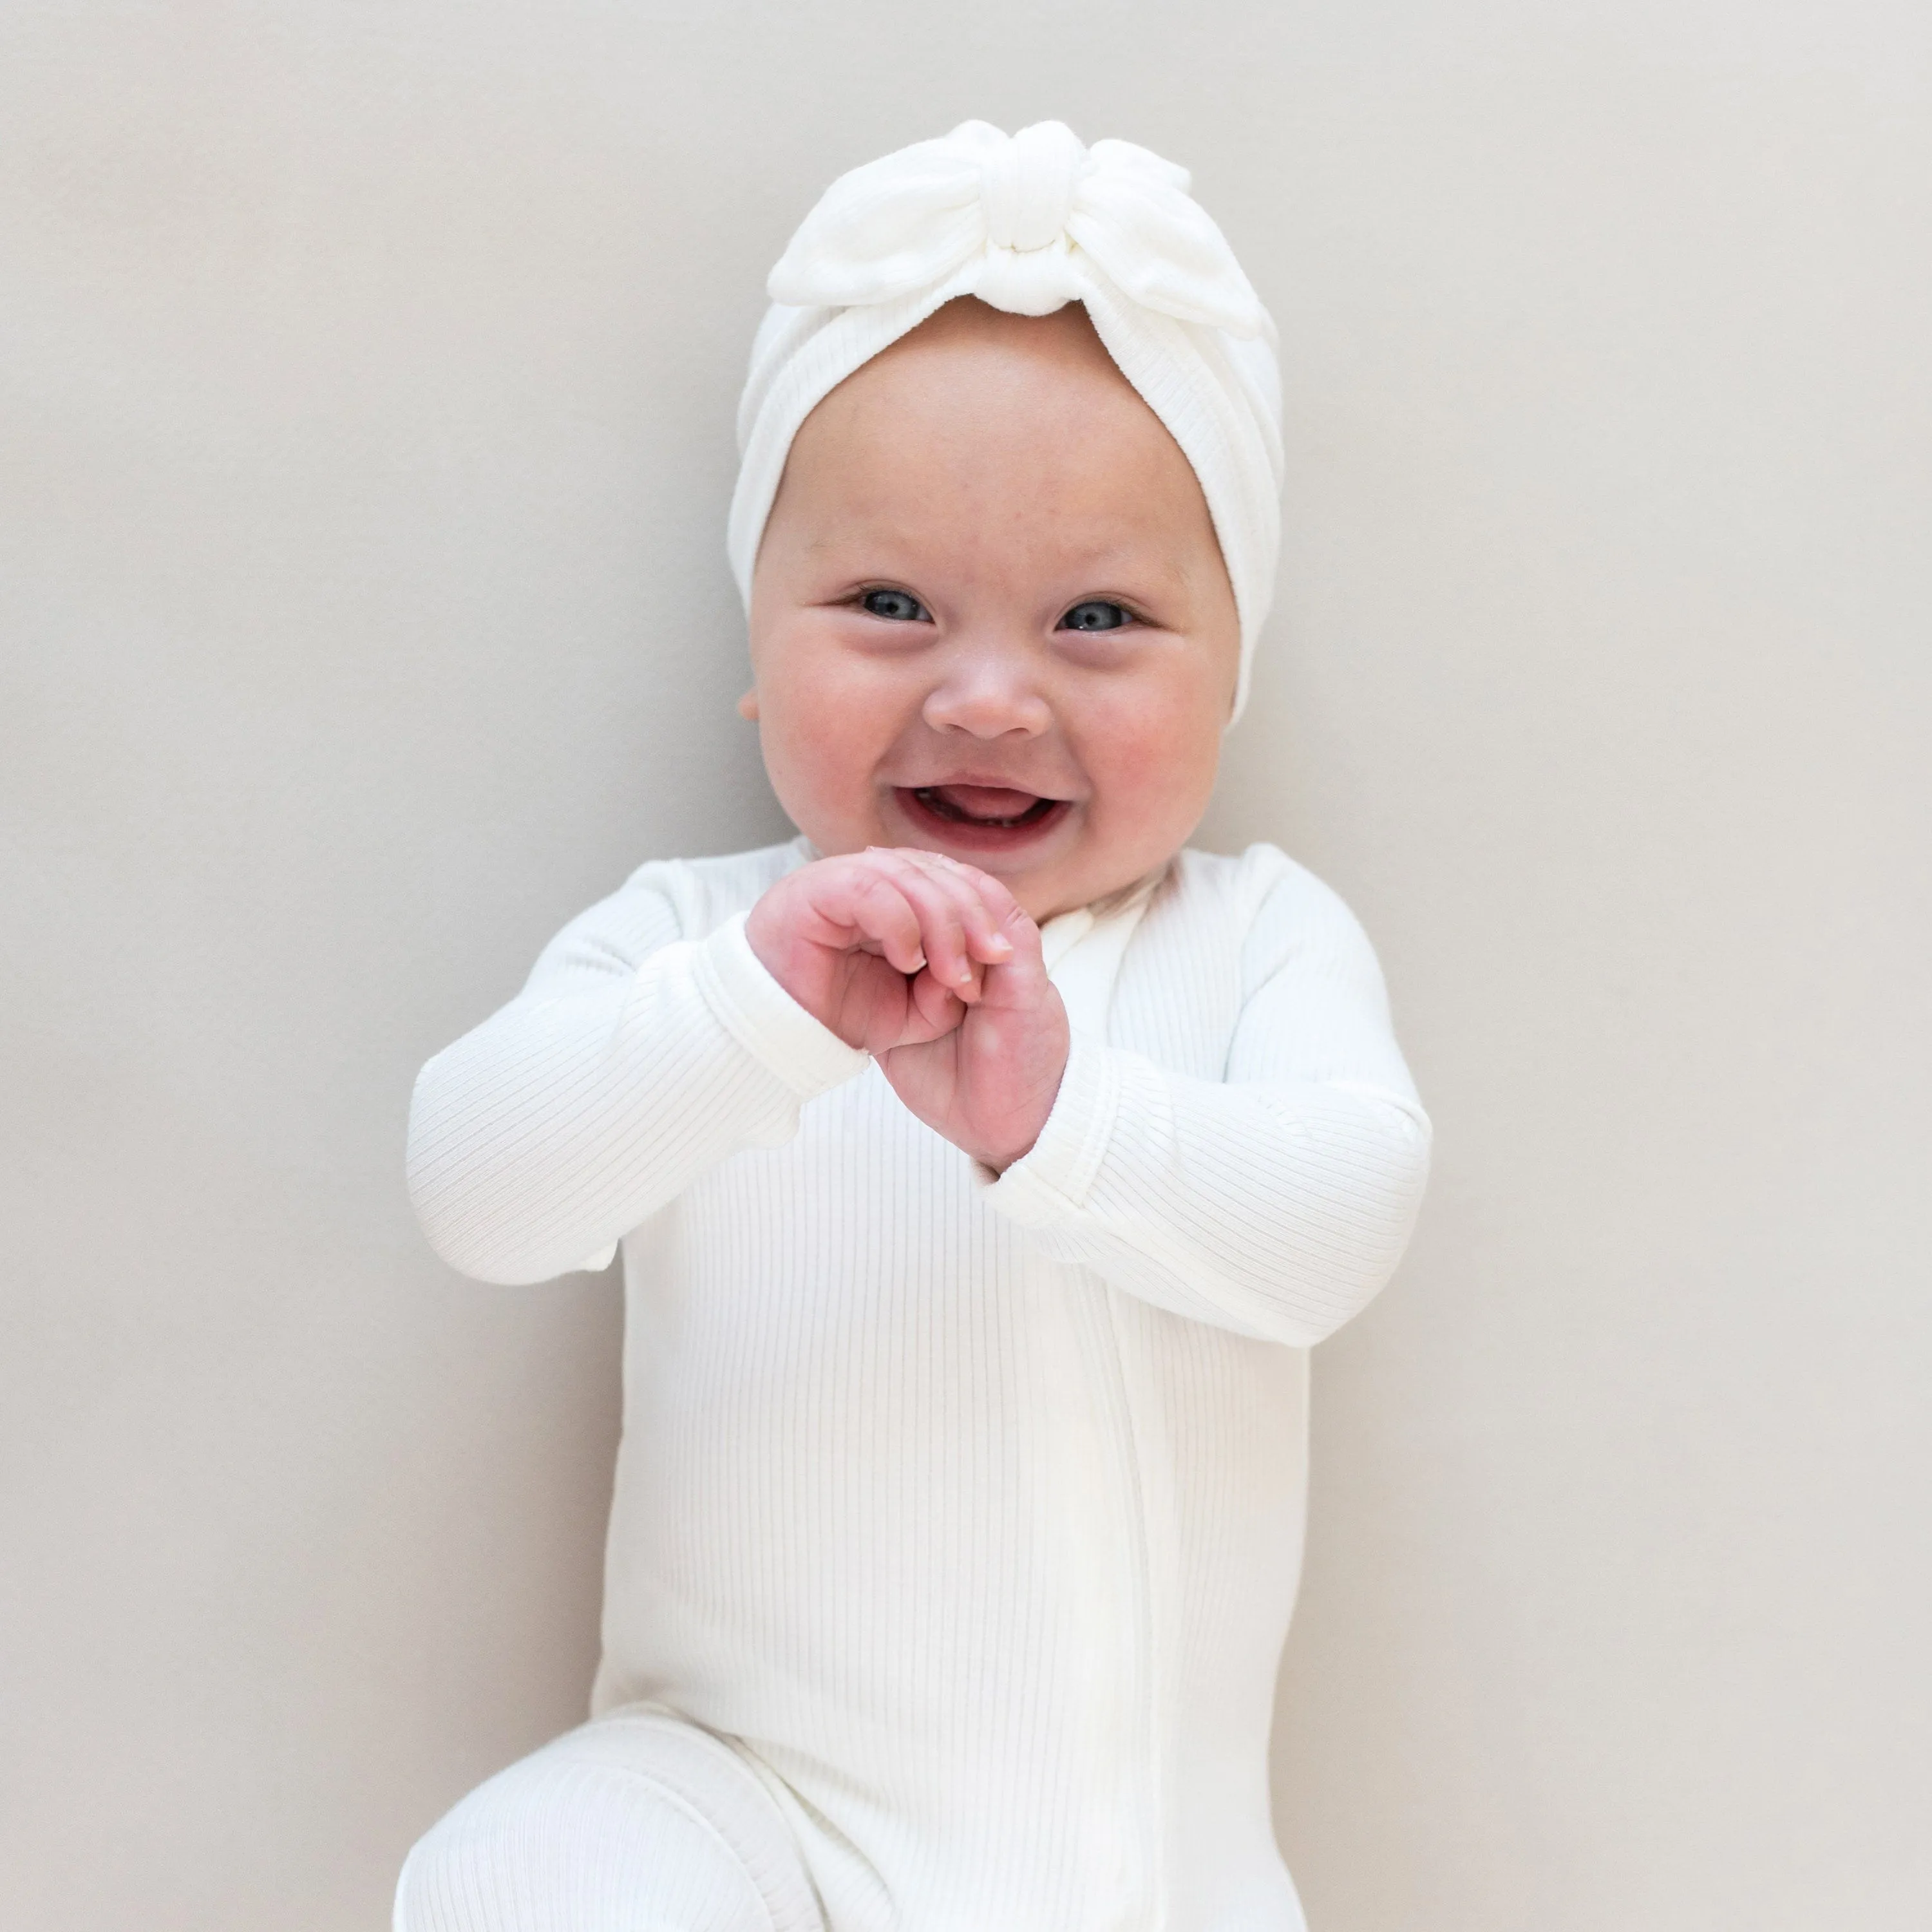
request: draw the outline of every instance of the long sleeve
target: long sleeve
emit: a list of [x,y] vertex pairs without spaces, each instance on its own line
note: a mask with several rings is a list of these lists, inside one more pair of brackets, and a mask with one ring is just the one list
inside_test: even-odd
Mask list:
[[685,938],[674,868],[650,866],[568,926],[547,947],[518,998],[423,1066],[412,1096],[406,1164],[410,1197],[430,1245],[456,1269],[502,1284],[536,1282],[607,1258],[611,1245],[725,1157],[745,1147],[781,1144],[796,1131],[801,1104],[859,1072],[868,1057],[846,1045],[786,994],[750,950],[739,914],[700,939]]
[[[1056,1104],[1035,1148],[996,1179],[980,1170],[986,1198],[1059,1259],[1089,1268],[1113,1285],[1172,1311],[1259,1338],[1305,1347],[1326,1336],[1364,1305],[1391,1274],[1406,1243],[1426,1178],[1431,1131],[1391,1032],[1382,975],[1365,935],[1336,897],[1298,868],[1288,868],[1264,898],[1245,949],[1243,1002],[1222,1081],[1186,1077],[1136,1053],[1077,1034]],[[1166,996],[1184,1000],[1190,989],[1175,984]]]

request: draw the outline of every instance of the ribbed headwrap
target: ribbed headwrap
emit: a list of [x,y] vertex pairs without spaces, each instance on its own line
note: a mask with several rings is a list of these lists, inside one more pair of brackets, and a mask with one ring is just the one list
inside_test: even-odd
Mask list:
[[1246,702],[1253,644],[1272,598],[1279,542],[1282,458],[1275,328],[1219,229],[1190,196],[1188,172],[1138,146],[1109,139],[1088,148],[1062,122],[1042,122],[1011,136],[974,120],[943,137],[906,147],[840,176],[806,218],[767,280],[772,304],[757,333],[737,424],[742,464],[730,512],[727,548],[748,606],[755,557],[793,440],[810,411],[840,382],[950,300],[970,295],[1007,312],[1039,316],[1081,301],[1111,357],[1173,436],[1198,478],[1230,578],[1240,621],[1242,652],[1234,716]]

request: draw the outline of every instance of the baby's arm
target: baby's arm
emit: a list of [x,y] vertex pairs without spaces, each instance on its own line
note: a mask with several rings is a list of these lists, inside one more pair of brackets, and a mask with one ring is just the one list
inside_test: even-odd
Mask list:
[[795,1131],[800,1105],[859,1071],[867,1058],[813,1018],[778,987],[753,955],[737,917],[700,940],[685,939],[674,868],[650,865],[563,929],[544,950],[521,993],[489,1019],[428,1061],[417,1078],[410,1113],[407,1169],[411,1197],[430,1243],[455,1268],[487,1281],[537,1282],[586,1264],[706,1171],[742,1147],[781,1144]]
[[1338,898],[1308,874],[1276,858],[1284,869],[1264,898],[1247,942],[1244,977],[1247,992],[1223,1082],[1187,1078],[1137,1054],[1076,1036],[1052,1113],[1032,1150],[987,1188],[990,1202],[1024,1226],[1058,1258],[1088,1267],[1116,1286],[1172,1311],[1263,1339],[1308,1346],[1331,1332],[1364,1305],[1391,1274],[1406,1244],[1427,1174],[1430,1130],[1392,1035],[1382,976],[1366,937]]
[[423,1067],[412,1100],[408,1158],[410,1192],[431,1246],[463,1273],[504,1284],[538,1281],[606,1258],[610,1246],[719,1162],[742,1148],[781,1144],[796,1131],[800,1106],[883,1056],[942,1040],[981,994],[983,964],[1012,955],[994,918],[946,871],[883,851],[818,862],[780,878],[752,909],[697,940],[682,936],[695,917],[679,912],[680,868],[650,865],[567,927],[546,947],[519,996]]

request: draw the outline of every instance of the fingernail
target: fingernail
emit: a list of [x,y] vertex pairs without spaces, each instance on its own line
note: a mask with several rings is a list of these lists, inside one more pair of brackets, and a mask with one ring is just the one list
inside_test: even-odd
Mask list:
[[988,941],[989,950],[995,950],[1003,955],[1010,955],[1013,950],[1012,943],[1003,934],[995,934]]
[[908,970],[911,973],[916,973],[924,969],[927,963],[925,954],[921,952],[916,954]]

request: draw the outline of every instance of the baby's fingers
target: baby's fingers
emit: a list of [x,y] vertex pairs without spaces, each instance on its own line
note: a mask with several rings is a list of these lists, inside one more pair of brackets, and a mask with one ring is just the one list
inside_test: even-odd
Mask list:
[[988,966],[1004,965],[1014,956],[1016,941],[1006,929],[1009,915],[1015,914],[1023,923],[1030,924],[1005,887],[991,876],[941,854],[917,848],[902,848],[902,855],[917,868],[940,883],[956,896],[965,945],[972,958]]
[[984,932],[986,951],[979,954],[988,964],[1007,965],[1030,958],[1037,962],[1040,955],[1040,935],[1038,925],[1020,904],[1009,887],[995,876],[941,854],[920,854],[936,866],[945,868],[970,890],[980,908],[977,928]]
[[886,869],[917,915],[927,972],[934,980],[969,1003],[978,995],[981,968],[974,958],[974,932],[985,924],[984,915],[971,891],[960,880],[911,862],[904,853],[877,848],[867,856]]
[[904,1037],[898,1043],[908,1046],[939,1038],[957,1028],[968,1008],[958,993],[940,985],[928,970],[912,979],[909,991],[910,1008]]
[[983,910],[983,915],[1006,950],[998,958],[989,959],[979,1003],[1004,1009],[1026,1009],[1048,998],[1049,983],[1044,961],[1040,926],[1000,880],[978,868],[943,858],[939,862],[950,866],[969,884]]
[[901,879],[883,870],[868,870],[850,882],[849,900],[843,914],[854,933],[876,948],[895,970],[909,976],[919,972],[928,964],[924,943],[922,920],[920,910]]

